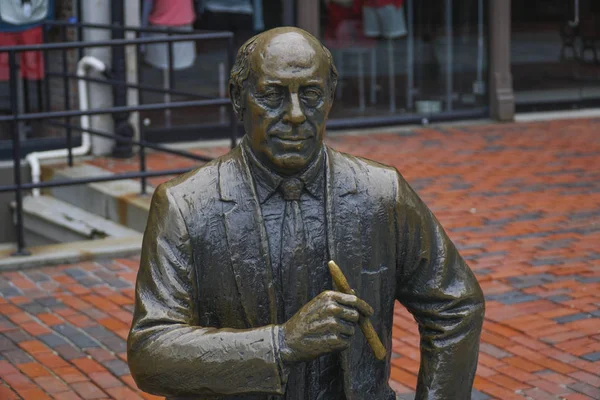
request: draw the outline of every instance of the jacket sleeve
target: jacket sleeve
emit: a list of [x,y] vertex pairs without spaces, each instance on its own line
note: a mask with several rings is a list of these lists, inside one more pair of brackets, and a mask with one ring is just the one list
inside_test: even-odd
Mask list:
[[253,393],[283,394],[284,390],[279,357],[278,342],[274,336],[278,335],[278,328],[271,325],[249,330],[219,329],[198,326],[199,322],[196,301],[195,271],[191,243],[183,217],[168,189],[161,185],[157,188],[152,200],[147,227],[144,236],[140,267],[137,278],[135,307],[132,325],[128,339],[128,361],[133,378],[141,389],[150,393],[167,396],[222,395]]
[[484,314],[484,297],[476,278],[464,261],[436,218],[403,178],[398,173],[397,182],[396,220],[398,233],[397,300],[411,312],[419,325],[421,360],[415,400],[447,400],[470,399],[478,357],[479,342]]

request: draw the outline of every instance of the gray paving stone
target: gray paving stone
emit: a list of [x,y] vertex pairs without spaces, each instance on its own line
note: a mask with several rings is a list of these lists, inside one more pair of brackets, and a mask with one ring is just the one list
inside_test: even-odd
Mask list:
[[72,325],[63,324],[61,325],[57,325],[53,327],[55,331],[66,337],[67,339],[80,348],[93,347],[99,347],[100,345],[97,341],[84,332],[81,331],[71,326]]
[[589,396],[594,399],[600,399],[600,388],[597,388],[582,382],[578,382],[576,383],[567,385],[567,387],[571,389]]
[[127,351],[127,345],[126,341],[119,337],[115,335],[111,338],[103,338],[100,342],[104,345],[110,350],[116,353],[121,353]]
[[545,298],[548,300],[555,302],[564,302],[572,299],[573,298],[567,295],[555,295],[557,296],[552,296]]
[[38,314],[47,312],[47,309],[39,304],[34,302],[35,303],[22,304],[21,303],[19,307],[30,314]]
[[536,300],[540,298],[537,295],[525,294],[519,291],[513,291],[495,295],[487,296],[486,299],[493,300],[501,302],[504,304],[514,304],[526,302]]
[[110,371],[115,375],[120,377],[121,376],[129,374],[129,369],[127,364],[121,360],[119,359],[115,359],[113,360],[109,360],[102,362],[102,366],[103,365]]
[[60,356],[67,360],[70,360],[85,357],[86,354],[70,344],[61,344],[52,349],[61,355]]
[[100,279],[95,277],[89,276],[87,276],[82,278],[78,278],[77,281],[81,284],[87,287],[91,287],[104,284],[104,282]]
[[0,333],[0,352],[12,350],[17,349],[17,347],[9,338],[4,335]]
[[45,307],[52,308],[58,306],[64,306],[64,304],[59,300],[53,297],[40,297],[42,298],[37,298],[35,301],[41,305]]
[[19,343],[25,341],[33,340],[32,336],[26,332],[21,330],[11,330],[13,331],[8,331],[4,332],[4,335],[14,342]]
[[480,351],[489,355],[497,359],[501,359],[507,357],[511,357],[514,355],[512,354],[507,352],[491,344],[485,343],[480,343]]
[[20,349],[13,349],[15,350],[11,350],[3,352],[2,351],[3,356],[10,362],[13,364],[17,365],[18,364],[27,363],[32,361],[32,359],[27,353]]
[[88,272],[81,269],[82,268],[77,267],[74,267],[66,269],[63,271],[71,277],[76,279],[88,275]]
[[[600,350],[599,352],[595,352],[582,355],[581,358],[593,362],[600,361]],[[599,323],[600,325],[600,320]]]
[[490,397],[484,393],[481,392],[476,389],[473,389],[472,392],[471,396],[471,400],[486,400],[490,399]]
[[23,292],[19,289],[9,285],[5,285],[7,286],[1,286],[0,289],[0,296],[6,298],[23,295]]
[[112,337],[113,335],[112,333],[103,327],[99,325],[95,325],[95,326],[86,327],[82,328],[86,333],[95,338],[102,339],[100,338]]
[[533,266],[548,266],[559,265],[564,264],[565,259],[535,259],[528,262]]
[[579,277],[575,279],[582,283],[595,283],[600,282],[600,277]]
[[129,288],[133,287],[133,285],[119,278],[108,278],[104,280],[105,283],[114,288],[119,289]]
[[51,334],[41,335],[43,336],[38,336],[38,339],[45,343],[47,345],[52,348],[63,344],[67,344],[66,340],[62,337],[54,333],[49,333]]
[[31,271],[29,272],[24,272],[27,277],[34,282],[38,283],[41,282],[49,281],[50,277],[47,275],[41,272],[37,271]]
[[[579,313],[575,314],[567,315],[561,317],[553,318],[553,320],[559,323],[565,323],[579,320],[589,318],[591,318],[591,314],[587,313]],[[600,320],[599,323],[600,325]]]

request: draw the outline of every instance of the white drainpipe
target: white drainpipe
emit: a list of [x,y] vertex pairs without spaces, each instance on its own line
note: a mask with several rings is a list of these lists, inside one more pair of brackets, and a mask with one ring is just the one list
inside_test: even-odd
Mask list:
[[[61,149],[39,152],[34,152],[27,155],[26,159],[30,166],[32,177],[32,183],[36,184],[40,182],[41,171],[40,166],[40,160],[63,157],[68,157],[68,149]],[[84,115],[80,117],[80,123],[82,130],[81,141],[81,146],[72,148],[72,156],[83,156],[90,152],[91,148],[91,142],[90,135],[86,130],[90,128],[90,115]],[[93,69],[100,72],[106,71],[106,66],[103,62],[92,56],[85,56],[77,63],[77,76],[81,78],[85,77],[89,69]],[[81,111],[88,111],[88,102],[87,83],[83,78],[78,80],[78,88],[79,106]],[[33,196],[36,197],[40,195],[40,188],[32,189]]]

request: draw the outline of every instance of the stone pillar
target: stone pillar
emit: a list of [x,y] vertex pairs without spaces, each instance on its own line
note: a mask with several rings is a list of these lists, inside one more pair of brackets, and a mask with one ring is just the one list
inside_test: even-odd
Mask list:
[[511,19],[511,1],[507,0],[489,0],[490,49],[489,76],[490,81],[489,88],[491,117],[499,121],[510,121],[514,120],[515,108],[515,100],[513,88],[510,59]]
[[296,5],[297,11],[297,26],[307,31],[316,37],[320,39],[320,5],[319,0],[299,0]]
[[[85,0],[80,3],[82,6],[82,18],[83,22],[94,24],[111,24],[111,1],[103,0]],[[102,108],[108,108],[113,106],[112,86],[103,84],[90,82],[88,86],[89,106],[90,110]],[[91,127],[96,130],[109,133],[114,133],[114,124],[111,115],[95,115],[90,118]],[[100,155],[109,154],[112,150],[114,140],[92,135],[92,151],[94,155]],[[111,39],[111,29],[83,29],[83,41],[106,41]],[[84,54],[96,57],[110,67],[112,62],[111,59],[111,51],[110,47],[97,47],[86,49]],[[102,74],[95,72],[91,72],[90,76],[103,80]]]

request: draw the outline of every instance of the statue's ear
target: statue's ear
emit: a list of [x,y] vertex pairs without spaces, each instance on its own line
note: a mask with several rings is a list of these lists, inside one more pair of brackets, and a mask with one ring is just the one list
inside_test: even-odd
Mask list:
[[242,96],[242,92],[239,86],[231,82],[229,86],[230,98],[235,113],[239,120],[243,122],[243,115]]

